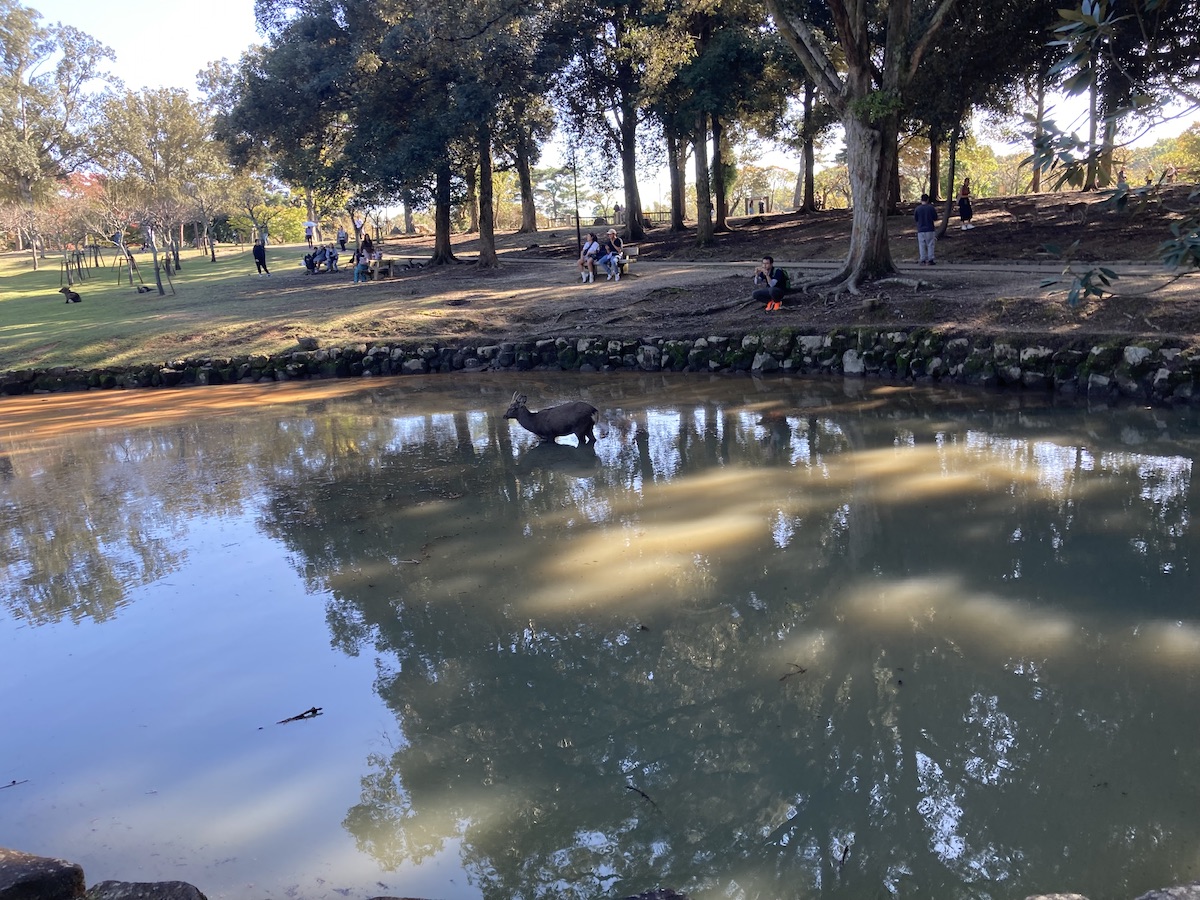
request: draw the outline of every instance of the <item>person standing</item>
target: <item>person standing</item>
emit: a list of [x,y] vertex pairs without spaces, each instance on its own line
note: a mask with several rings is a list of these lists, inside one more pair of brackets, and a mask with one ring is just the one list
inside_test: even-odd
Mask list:
[[936,265],[935,256],[936,233],[935,226],[937,215],[936,209],[930,201],[929,194],[922,194],[918,205],[914,211],[914,220],[917,226],[917,236],[920,265]]
[[961,222],[961,229],[966,230],[974,228],[972,222],[973,212],[970,193],[970,180],[968,176],[963,182],[959,193],[958,204],[959,214]]
[[368,278],[370,263],[368,255],[360,248],[356,253],[354,258],[353,277],[353,283],[365,282]]
[[252,249],[252,255],[255,262],[258,275],[260,278],[264,273],[270,278],[270,273],[266,263],[265,248],[264,243],[260,240],[255,242]]
[[346,252],[348,238],[348,234],[343,225],[339,225],[337,233],[337,240],[339,248],[342,252]]
[[311,224],[306,224],[304,233],[307,246],[311,249],[313,246],[313,228]]

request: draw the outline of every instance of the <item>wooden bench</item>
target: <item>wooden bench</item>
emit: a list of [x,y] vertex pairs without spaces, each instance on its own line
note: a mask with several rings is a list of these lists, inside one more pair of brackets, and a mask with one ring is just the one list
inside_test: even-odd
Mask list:
[[385,258],[377,260],[371,260],[368,272],[368,277],[374,280],[393,277],[396,265],[398,260],[391,258]]
[[629,274],[630,266],[637,261],[639,254],[639,249],[638,245],[625,245],[623,249],[623,258],[620,265],[621,274],[624,276]]

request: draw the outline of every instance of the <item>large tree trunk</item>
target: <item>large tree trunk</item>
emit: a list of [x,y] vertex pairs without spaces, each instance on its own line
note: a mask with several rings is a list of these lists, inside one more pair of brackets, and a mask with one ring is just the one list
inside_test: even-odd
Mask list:
[[707,145],[708,134],[706,113],[699,113],[697,119],[694,146],[697,202],[697,247],[708,247],[712,242],[714,233],[712,218],[712,205],[709,178],[709,165]]
[[943,219],[937,231],[938,239],[944,238],[947,232],[952,215],[955,198],[954,185],[956,169],[956,156],[960,129],[956,126],[951,133],[949,145],[948,178],[948,186]]
[[491,129],[486,117],[481,120],[478,130],[479,158],[479,197],[480,213],[479,224],[480,244],[478,264],[481,268],[494,268],[498,266],[494,229],[494,194],[491,143]]
[[435,199],[435,240],[431,264],[439,265],[457,262],[452,250],[450,229],[451,223],[451,173],[448,163],[444,162],[438,166],[436,176]]
[[928,173],[928,194],[931,202],[936,203],[940,197],[940,175],[941,157],[940,153],[941,147],[940,137],[930,130],[929,168]]
[[410,191],[405,190],[401,192],[401,197],[404,213],[404,233],[410,235],[416,232],[414,223],[412,210],[413,204],[413,197]]
[[645,238],[643,212],[637,183],[636,168],[636,129],[637,113],[632,101],[623,98],[620,124],[621,138],[620,154],[624,187],[626,222],[626,239],[635,242]]
[[1086,161],[1086,171],[1084,184],[1082,190],[1087,191],[1097,190],[1098,170],[1097,138],[1099,125],[1098,94],[1098,87],[1094,66],[1088,91],[1089,99],[1089,124],[1088,153]]
[[715,214],[714,232],[728,232],[728,202],[726,188],[726,172],[724,138],[725,133],[723,124],[718,114],[711,114],[713,148],[712,167],[712,184]]
[[165,296],[165,291],[162,281],[158,250],[153,227],[146,227],[146,238],[152,254],[152,261],[156,285],[160,296]]
[[890,253],[887,225],[888,196],[896,155],[898,125],[896,113],[884,116],[872,123],[863,121],[851,111],[843,120],[848,150],[848,170],[853,200],[851,240],[845,267],[839,275],[848,288],[854,289],[859,282],[893,275],[897,272]]
[[794,203],[800,210],[807,213],[816,211],[815,194],[815,162],[814,129],[812,119],[816,88],[812,80],[805,81],[803,104],[802,149],[801,171],[798,175],[797,191],[801,190],[801,177],[803,192],[799,200]]
[[[1036,118],[1034,128],[1034,145],[1035,151],[1043,133],[1042,123],[1045,113],[1045,75],[1040,70],[1037,75],[1036,92]],[[1041,190],[1041,169],[1034,165],[1031,182],[1031,191],[1038,194]]]
[[685,197],[682,177],[681,142],[678,135],[673,128],[667,128],[665,132],[667,151],[667,163],[668,167],[671,220],[670,231],[675,232],[685,231]]
[[533,192],[531,156],[529,143],[523,133],[516,148],[516,164],[521,201],[522,217],[518,233],[537,233],[537,211]]
[[464,178],[466,185],[466,207],[468,219],[467,228],[467,233],[479,233],[479,216],[477,186],[477,168],[473,163],[465,167]]

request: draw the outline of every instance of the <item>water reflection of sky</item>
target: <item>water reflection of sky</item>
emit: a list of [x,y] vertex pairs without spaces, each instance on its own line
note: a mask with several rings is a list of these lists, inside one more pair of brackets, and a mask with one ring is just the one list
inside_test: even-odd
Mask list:
[[[130,426],[48,433],[0,428],[8,465],[0,482],[0,677],[0,719],[21,726],[0,735],[0,782],[27,780],[0,793],[0,844],[81,861],[90,880],[184,878],[214,896],[601,896],[672,884],[700,897],[770,895],[803,890],[850,898],[890,891],[963,898],[997,882],[1010,894],[1127,883],[1131,893],[1187,876],[1200,835],[1193,817],[1200,765],[1186,716],[1200,692],[1200,643],[1189,527],[1194,425],[1187,415],[1016,409],[1006,400],[794,382],[569,380],[541,387],[584,396],[603,410],[595,451],[544,446],[500,416],[515,385],[489,380],[412,379],[307,392],[188,392],[144,416],[126,394],[113,399]],[[322,716],[277,726],[276,721],[316,704]],[[210,408],[187,413],[191,396]]]

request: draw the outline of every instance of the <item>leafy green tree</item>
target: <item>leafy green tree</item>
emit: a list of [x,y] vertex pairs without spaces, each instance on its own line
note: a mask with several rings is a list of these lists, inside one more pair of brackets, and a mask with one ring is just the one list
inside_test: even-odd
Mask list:
[[47,198],[56,181],[81,168],[91,157],[89,134],[94,134],[98,99],[88,90],[90,83],[102,77],[102,63],[115,58],[113,52],[79,29],[60,24],[42,26],[40,13],[13,0],[0,0],[0,196],[23,210],[24,230],[29,235],[34,269],[37,265],[36,207]]
[[856,292],[863,281],[896,273],[888,242],[887,216],[901,116],[921,63],[957,0],[900,0],[849,4],[842,0],[827,0],[826,4],[837,39],[834,47],[825,42],[809,5],[787,0],[766,0],[773,21],[819,89],[840,116],[849,150],[848,167],[853,196],[853,216],[849,252],[845,265],[828,280],[835,289]]
[[660,64],[651,59],[656,53],[673,54],[653,26],[663,23],[662,11],[643,0],[618,0],[610,4],[591,2],[578,6],[562,24],[571,50],[553,94],[574,142],[580,147],[594,148],[598,157],[593,163],[607,171],[619,169],[623,190],[628,239],[635,241],[645,236],[637,177],[639,154],[639,131],[650,119],[647,78]]
[[97,147],[97,161],[109,177],[137,187],[140,198],[137,213],[153,257],[157,289],[164,295],[158,252],[164,239],[171,243],[175,251],[174,264],[178,267],[178,242],[173,239],[172,231],[181,230],[189,203],[189,184],[194,196],[201,181],[219,176],[227,169],[211,137],[210,121],[202,105],[178,87],[109,94],[104,108],[105,126]]

